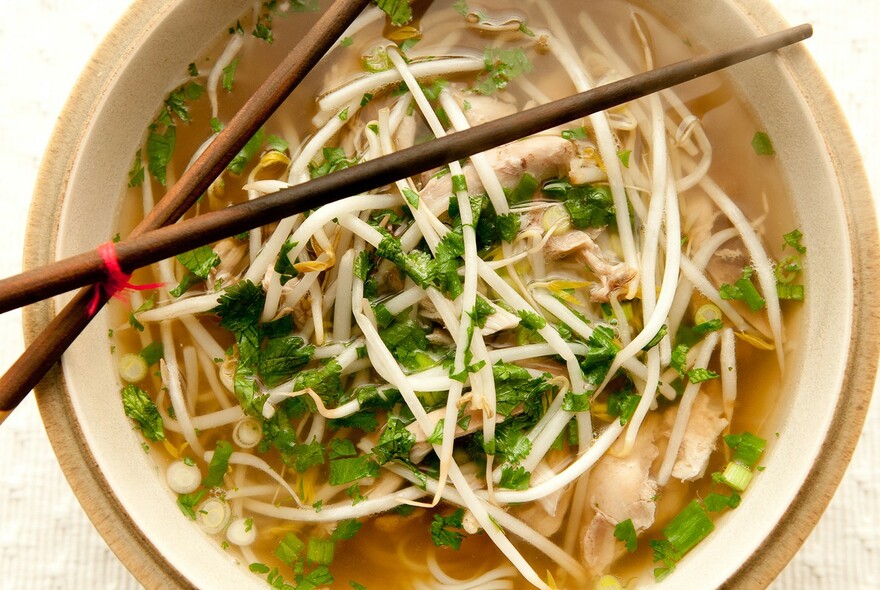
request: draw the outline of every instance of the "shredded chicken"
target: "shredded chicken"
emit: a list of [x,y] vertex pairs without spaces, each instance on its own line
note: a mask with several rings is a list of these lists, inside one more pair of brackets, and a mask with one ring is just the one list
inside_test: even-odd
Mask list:
[[574,230],[562,235],[551,237],[547,242],[544,252],[545,258],[552,261],[572,255],[576,255],[599,279],[599,283],[590,289],[591,299],[596,302],[607,302],[613,292],[623,290],[637,275],[637,271],[612,257],[609,253],[603,251],[587,233],[578,230]]
[[651,466],[660,452],[654,442],[658,427],[657,419],[644,422],[634,446],[626,456],[619,456],[623,449],[623,439],[618,440],[605,456],[597,462],[591,473],[587,494],[589,506],[595,511],[585,530],[583,538],[583,557],[586,564],[596,573],[603,573],[626,548],[613,537],[614,527],[621,522],[630,518],[637,532],[642,532],[653,524],[655,516],[655,499],[657,492],[657,482],[650,476]]
[[672,471],[672,476],[685,481],[694,481],[704,476],[711,454],[715,450],[720,434],[728,426],[728,421],[724,416],[720,395],[700,392],[694,401],[685,434]]
[[[507,189],[514,188],[526,172],[539,180],[567,175],[571,160],[575,156],[573,146],[571,142],[558,136],[548,135],[537,135],[485,152],[502,186]],[[420,193],[421,198],[436,215],[448,207],[448,199],[452,191],[452,178],[448,173],[428,181]],[[474,195],[484,191],[483,186],[472,165],[468,164],[463,169],[469,191]]]

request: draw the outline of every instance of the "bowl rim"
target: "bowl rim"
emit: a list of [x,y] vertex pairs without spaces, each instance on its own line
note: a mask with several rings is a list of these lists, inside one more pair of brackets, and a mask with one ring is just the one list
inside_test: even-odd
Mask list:
[[[854,305],[845,376],[833,417],[820,452],[792,504],[760,546],[720,587],[747,589],[767,586],[792,558],[820,519],[840,482],[858,442],[872,393],[880,354],[880,314],[875,313],[870,296],[880,285],[880,263],[866,254],[880,249],[876,210],[859,151],[846,120],[829,85],[805,46],[790,49],[797,59],[783,59],[784,67],[810,98],[809,108],[826,141],[828,152],[845,205],[853,264]],[[97,49],[77,81],[55,127],[39,171],[28,219],[23,265],[27,270],[50,262],[54,256],[61,206],[76,150],[63,150],[81,140],[97,104],[142,37],[177,0],[140,0],[131,5]],[[86,446],[79,422],[69,419],[73,412],[61,367],[55,366],[35,389],[40,414],[59,464],[82,507],[108,545],[139,582],[150,588],[190,588],[194,587],[157,549],[130,518],[126,517],[90,449]],[[767,0],[731,0],[760,31],[774,27],[784,20]],[[23,328],[28,345],[55,314],[55,301],[46,301],[23,309]]]

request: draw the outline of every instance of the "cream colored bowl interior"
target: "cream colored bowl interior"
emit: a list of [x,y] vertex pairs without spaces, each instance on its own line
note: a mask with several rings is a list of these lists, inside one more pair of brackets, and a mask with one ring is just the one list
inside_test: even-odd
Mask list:
[[[828,443],[825,437],[834,420],[847,373],[853,369],[853,316],[854,244],[877,243],[872,210],[861,215],[868,228],[860,239],[845,205],[858,184],[867,185],[857,166],[843,172],[845,150],[852,150],[850,138],[809,57],[800,47],[785,51],[784,58],[768,56],[730,70],[743,95],[762,97],[752,104],[756,118],[772,137],[794,200],[794,215],[806,237],[809,253],[806,277],[808,296],[800,317],[802,328],[789,330],[791,346],[781,404],[774,419],[780,436],[770,442],[765,470],[749,490],[742,507],[723,516],[711,538],[697,547],[662,586],[678,588],[710,588],[749,574],[743,563],[764,567],[755,582],[776,574],[818,517],[786,513],[798,499],[813,464]],[[43,195],[38,194],[29,239],[28,266],[93,248],[114,234],[119,208],[116,195],[122,194],[130,161],[157,106],[188,65],[241,12],[242,2],[227,0],[193,0],[185,2],[145,0],[134,7],[97,55],[97,60],[81,81],[52,147],[57,163],[44,166]],[[187,583],[204,588],[262,588],[266,585],[242,567],[233,567],[230,555],[181,515],[151,456],[142,452],[140,437],[123,415],[107,337],[108,317],[102,313],[64,356],[63,377],[69,397],[64,397],[74,416],[60,418],[57,404],[46,400],[60,384],[59,375],[40,391],[41,405],[52,435],[52,425],[85,442],[76,460],[94,463],[88,484],[74,472],[77,462],[58,446],[70,442],[59,434],[52,439],[76,491],[98,527],[124,561],[147,584]],[[686,23],[690,38],[709,48],[729,47],[758,33],[781,29],[786,23],[763,2],[744,0],[737,2],[712,2],[713,8],[695,17],[690,1],[656,2],[675,22]],[[779,564],[768,567],[752,556],[758,547],[789,543]],[[808,523],[780,540],[774,530],[784,516]],[[30,311],[27,320],[31,331],[46,319],[47,309]],[[146,571],[144,560],[157,559],[160,554],[168,560],[160,573]],[[51,193],[54,187],[64,192],[60,206]],[[133,555],[137,543],[143,543],[144,555]],[[821,493],[829,496],[840,475]]]

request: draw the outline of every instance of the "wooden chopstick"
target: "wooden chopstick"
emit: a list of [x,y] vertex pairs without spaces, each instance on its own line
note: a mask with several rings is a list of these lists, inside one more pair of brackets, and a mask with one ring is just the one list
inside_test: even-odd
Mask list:
[[[599,111],[630,101],[806,39],[812,35],[811,25],[801,25],[752,40],[733,49],[685,60],[524,111],[345,169],[236,206],[204,214],[190,220],[128,238],[116,245],[116,254],[121,266],[126,272],[215,241],[342,198],[384,186],[398,179],[411,176]],[[13,302],[20,305],[59,293],[74,287],[103,280],[106,274],[103,261],[96,252],[88,252],[0,282],[0,311],[6,311]],[[5,408],[3,402],[8,374],[0,382],[0,408]],[[21,297],[20,289],[29,289],[28,297]]]
[[[291,92],[333,46],[347,28],[371,0],[336,0],[262,84],[191,167],[187,170],[152,210],[132,231],[129,238],[134,238],[173,222],[182,216],[221,173],[232,159],[283,102]],[[55,363],[92,319],[87,310],[97,287],[90,287],[80,291],[42,331],[0,380],[0,424]],[[7,310],[52,296],[41,291],[36,291]],[[51,294],[63,292],[75,287],[104,280],[101,276],[94,281],[81,282]],[[102,290],[98,295],[101,307],[108,301]],[[12,289],[31,289],[13,282]]]

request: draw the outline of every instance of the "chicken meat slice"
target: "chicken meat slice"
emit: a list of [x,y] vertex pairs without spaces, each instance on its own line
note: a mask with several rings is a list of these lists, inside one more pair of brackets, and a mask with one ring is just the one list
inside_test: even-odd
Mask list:
[[618,260],[612,253],[606,252],[585,232],[578,230],[573,230],[563,234],[549,238],[544,249],[545,258],[550,261],[574,255],[589,268],[600,281],[590,289],[591,299],[595,302],[607,302],[613,292],[622,290],[638,275],[637,271]]
[[622,456],[624,440],[622,436],[603,458],[598,461],[592,470],[587,491],[587,501],[593,512],[587,524],[583,538],[583,558],[588,567],[596,573],[605,573],[609,567],[626,549],[613,535],[615,526],[622,521],[631,520],[637,533],[644,531],[653,524],[655,516],[655,503],[658,486],[656,480],[651,477],[651,467],[660,452],[654,442],[658,429],[659,420],[652,417],[642,427],[633,447],[628,454]]
[[[575,151],[571,142],[559,136],[545,135],[535,135],[484,153],[487,157],[490,165],[495,172],[503,188],[512,189],[517,185],[524,174],[528,173],[538,180],[567,175],[572,160],[575,156]],[[420,196],[434,214],[439,214],[448,208],[449,197],[452,193],[452,175],[445,174],[438,177],[431,178],[420,192]],[[470,194],[479,194],[484,192],[483,184],[471,163],[462,167]]]
[[724,416],[722,400],[719,394],[712,394],[700,392],[694,401],[683,439],[672,472],[672,477],[691,482],[704,476],[711,454],[715,450],[719,436],[729,423]]

